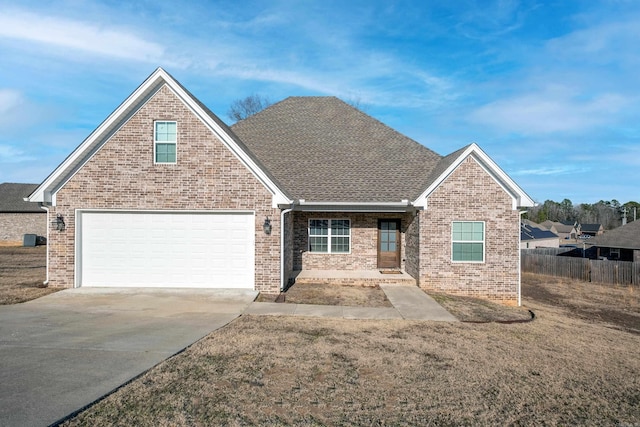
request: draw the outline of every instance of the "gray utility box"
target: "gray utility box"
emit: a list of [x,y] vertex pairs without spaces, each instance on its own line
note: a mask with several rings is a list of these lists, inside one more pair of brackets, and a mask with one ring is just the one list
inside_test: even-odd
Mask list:
[[26,247],[32,247],[36,246],[36,242],[37,236],[36,234],[24,234],[23,241],[23,246]]

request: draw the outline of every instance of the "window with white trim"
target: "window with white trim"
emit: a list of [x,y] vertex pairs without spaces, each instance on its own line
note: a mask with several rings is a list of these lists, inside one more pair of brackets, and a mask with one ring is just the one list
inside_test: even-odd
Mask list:
[[176,164],[177,129],[177,122],[173,121],[156,121],[154,124],[154,160],[156,164],[164,164],[162,163]]
[[350,220],[346,219],[309,219],[309,251],[317,253],[350,253]]
[[452,261],[457,262],[484,262],[485,234],[485,223],[482,221],[452,221]]

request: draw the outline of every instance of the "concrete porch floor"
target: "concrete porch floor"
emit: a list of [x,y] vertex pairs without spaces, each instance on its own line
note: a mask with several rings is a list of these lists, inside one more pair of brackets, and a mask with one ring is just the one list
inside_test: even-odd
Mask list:
[[319,282],[340,285],[356,285],[371,286],[380,285],[417,286],[415,279],[404,271],[398,270],[397,274],[384,274],[377,270],[303,270],[294,272],[295,283],[317,283]]

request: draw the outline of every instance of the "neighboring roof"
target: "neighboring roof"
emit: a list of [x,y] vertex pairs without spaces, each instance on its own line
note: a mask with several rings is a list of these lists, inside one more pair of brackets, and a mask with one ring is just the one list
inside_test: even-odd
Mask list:
[[335,97],[290,97],[246,119],[234,124],[231,128],[283,185],[294,198],[317,202],[399,202],[404,199],[413,201],[426,187],[427,178],[441,159],[439,155],[424,146],[394,130]]
[[546,239],[558,239],[559,237],[554,233],[548,230],[532,225],[530,225],[534,223],[529,223],[521,222],[521,241],[526,241]]
[[602,224],[581,224],[581,231],[584,232],[591,232],[595,233],[599,232],[602,228]]
[[633,221],[597,237],[590,239],[589,243],[595,246],[626,249],[636,249],[640,250],[640,220]]
[[23,200],[33,191],[38,187],[38,184],[6,183],[2,183],[0,186],[0,212],[5,213],[46,213],[39,205],[25,201]]
[[267,170],[263,167],[246,147],[229,129],[225,124],[162,68],[157,68],[114,112],[108,117],[61,163],[29,197],[30,202],[42,202],[55,204],[55,194],[100,148],[127,121],[153,96],[165,85],[181,100],[256,177],[273,195],[273,201],[274,207],[281,203],[291,202],[289,198]]
[[560,222],[556,222],[548,220],[547,220],[540,224],[546,228],[551,229],[553,226],[557,232],[560,233],[570,233],[576,230],[575,229],[574,223],[568,224],[567,224]]

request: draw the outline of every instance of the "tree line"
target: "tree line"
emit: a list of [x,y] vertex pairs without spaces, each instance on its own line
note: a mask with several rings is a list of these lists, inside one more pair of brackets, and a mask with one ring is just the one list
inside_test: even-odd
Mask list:
[[623,217],[626,215],[626,219],[627,223],[633,221],[635,217],[640,219],[640,203],[632,201],[622,204],[618,201],[614,199],[610,201],[601,200],[596,203],[590,204],[585,203],[574,205],[570,199],[565,199],[561,202],[556,202],[551,200],[547,200],[542,204],[529,208],[523,217],[537,223],[541,223],[547,220],[558,222],[577,222],[583,224],[591,224],[600,223],[607,231],[622,226]]

